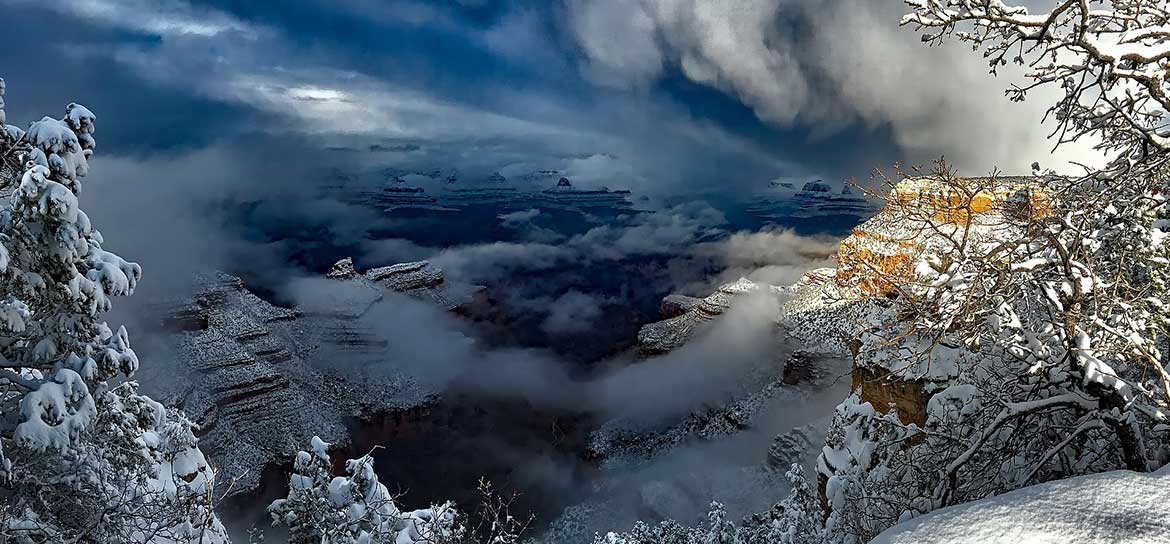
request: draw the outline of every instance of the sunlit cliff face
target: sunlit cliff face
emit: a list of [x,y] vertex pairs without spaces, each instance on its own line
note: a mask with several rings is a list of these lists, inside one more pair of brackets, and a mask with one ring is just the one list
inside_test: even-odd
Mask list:
[[877,217],[854,229],[839,247],[836,280],[842,286],[854,285],[866,294],[888,294],[898,285],[911,279],[915,263],[928,248],[930,238],[945,231],[969,226],[978,229],[1008,228],[1051,213],[1051,199],[1046,191],[1022,177],[953,179],[944,181],[933,177],[916,177],[902,180],[893,187],[887,199],[887,205]]
[[944,182],[932,177],[919,177],[902,180],[891,191],[891,197],[898,205],[933,211],[933,219],[936,223],[962,225],[969,222],[973,214],[999,213],[1020,219],[1041,217],[1051,212],[1051,203],[1046,191],[1029,182],[1029,178],[1019,177],[1007,177],[995,179],[983,178],[967,178]]

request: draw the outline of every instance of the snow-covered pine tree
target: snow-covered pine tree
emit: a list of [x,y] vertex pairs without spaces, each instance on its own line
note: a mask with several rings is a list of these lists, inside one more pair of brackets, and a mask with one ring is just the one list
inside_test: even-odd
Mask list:
[[23,152],[28,148],[17,144],[23,135],[23,131],[15,127],[6,124],[6,118],[4,98],[5,90],[4,78],[0,78],[0,188],[10,188],[23,171]]
[[6,124],[0,132],[0,174],[16,170],[19,176],[0,177],[11,193],[0,206],[0,416],[0,540],[18,542],[227,542],[225,530],[211,511],[214,473],[199,449],[190,423],[181,413],[171,412],[137,391],[137,383],[129,381],[139,364],[124,327],[113,331],[102,318],[115,297],[131,295],[140,277],[140,266],[103,249],[103,239],[77,202],[94,148],[95,115],[79,104],[69,104],[62,119],[47,117],[30,124],[27,131]]

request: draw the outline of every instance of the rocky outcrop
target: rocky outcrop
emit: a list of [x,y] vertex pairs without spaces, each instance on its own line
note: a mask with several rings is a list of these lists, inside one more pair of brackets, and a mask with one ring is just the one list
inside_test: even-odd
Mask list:
[[778,295],[782,291],[776,287],[761,285],[746,279],[742,278],[734,282],[720,286],[718,290],[710,296],[700,299],[678,295],[670,295],[663,301],[662,310],[664,315],[674,314],[673,317],[643,326],[638,334],[637,350],[640,356],[648,357],[669,352],[684,344],[690,338],[729,309],[733,300],[741,295],[762,290]]
[[448,184],[439,196],[444,205],[457,208],[465,208],[475,206],[490,206],[499,208],[504,211],[513,210],[518,211],[536,208],[549,208],[579,211],[605,209],[610,210],[629,210],[633,205],[629,199],[631,192],[627,190],[610,190],[606,187],[583,189],[576,187],[556,170],[545,170],[519,176],[520,186],[514,186],[502,175],[495,173],[484,182],[465,184],[458,181]]
[[342,280],[351,279],[357,276],[357,273],[354,267],[353,261],[351,257],[346,257],[333,264],[331,268],[327,273],[326,278]]
[[612,191],[605,187],[597,189],[581,189],[574,187],[569,179],[561,177],[553,188],[545,189],[531,196],[534,202],[539,206],[570,209],[585,210],[598,208],[615,209],[626,209],[631,208],[633,204],[628,199],[630,190],[618,190]]
[[[628,524],[627,516],[678,517],[687,510],[679,501],[702,505],[716,499],[733,510],[761,502],[760,494],[775,490],[776,495],[762,500],[780,501],[787,489],[784,474],[794,462],[808,466],[823,441],[829,418],[822,417],[809,424],[806,416],[790,417],[794,407],[800,406],[802,412],[830,414],[828,403],[845,394],[843,383],[836,379],[848,366],[846,359],[793,354],[765,366],[750,378],[754,386],[726,403],[692,413],[665,427],[651,429],[619,420],[607,421],[589,437],[587,455],[597,466],[600,474],[594,478],[594,494],[586,501],[568,508],[552,522],[543,542],[585,542],[598,530],[611,529],[617,520]],[[684,463],[681,470],[674,463],[696,450],[708,455],[740,456],[749,451],[741,463],[731,462],[696,468]],[[802,368],[809,381],[786,379],[784,369],[789,365]],[[761,433],[778,433],[765,453],[758,442]]]
[[1002,213],[1018,218],[1044,216],[1051,212],[1051,201],[1048,193],[1032,184],[1030,177],[1002,176],[994,178],[963,178],[963,190],[932,177],[925,176],[905,179],[895,185],[889,198],[899,205],[925,211],[935,224],[965,224],[972,221],[975,215]]
[[778,435],[774,438],[768,450],[767,462],[768,466],[775,470],[782,471],[788,470],[792,464],[803,464],[809,462],[809,453],[816,451],[823,440],[829,423],[828,419],[823,419],[816,422],[794,428]]
[[452,212],[458,210],[446,206],[433,196],[427,193],[426,189],[408,182],[400,176],[392,176],[384,183],[373,185],[361,181],[357,176],[335,171],[321,188],[328,196],[352,204],[367,206],[389,213],[412,212]]
[[772,181],[766,190],[756,192],[747,203],[745,211],[750,214],[781,222],[790,219],[802,219],[837,216],[849,216],[859,219],[865,219],[877,212],[877,207],[863,195],[854,194],[846,184],[840,191],[834,191],[833,187],[822,180],[814,180],[803,184],[798,191],[794,183],[783,181]]
[[[1016,235],[1026,220],[1051,213],[1050,197],[1023,178],[1012,177],[963,179],[953,183],[929,177],[907,178],[892,188],[885,209],[857,227],[839,246],[837,267],[831,281],[806,291],[790,317],[811,329],[836,326],[837,343],[829,342],[825,345],[852,359],[851,390],[858,398],[845,400],[838,412],[844,417],[869,417],[873,414],[894,414],[902,424],[926,427],[932,396],[954,384],[961,368],[976,368],[987,355],[937,344],[921,357],[907,357],[918,349],[913,338],[889,333],[905,318],[889,300],[899,297],[915,280],[915,270],[924,256],[952,243],[949,233],[960,232],[967,244],[985,244]],[[817,465],[823,509],[829,510],[825,487],[836,472],[848,465],[868,463],[856,453],[865,449],[849,442],[852,438],[831,433]]]
[[924,380],[912,379],[897,376],[884,369],[875,367],[854,366],[851,371],[851,389],[859,394],[861,402],[868,402],[876,409],[882,412],[887,412],[892,409],[904,424],[914,424],[924,428],[927,418],[927,407],[931,396],[928,382]]
[[853,230],[852,234],[841,243],[838,253],[837,282],[842,285],[855,285],[866,294],[886,294],[892,292],[896,285],[910,281],[914,263],[933,241],[928,222],[934,225],[982,225],[998,223],[997,218],[1006,215],[1017,218],[1043,216],[1050,212],[1051,203],[1048,195],[1041,190],[1030,187],[1024,177],[970,178],[963,182],[976,190],[966,193],[932,178],[919,177],[905,179],[893,188],[889,197],[891,204],[879,214]]
[[702,303],[703,299],[684,295],[672,294],[664,297],[660,307],[660,318],[667,319],[682,315],[699,304]]
[[[755,387],[747,388],[738,397],[723,404],[685,416],[675,423],[660,429],[649,430],[619,419],[606,422],[590,436],[587,452],[587,456],[603,465],[616,462],[628,465],[638,459],[648,459],[669,450],[673,446],[693,440],[708,441],[758,427],[763,416],[781,399],[798,398],[808,393],[838,386],[836,378],[849,364],[841,358],[816,356],[805,353],[796,352],[784,354],[771,365],[764,365],[763,371],[752,376]],[[806,380],[792,381],[784,370],[791,365],[809,368]]]
[[[404,378],[380,391],[366,383],[349,388],[343,369],[327,369],[310,364],[314,354],[322,348],[353,351],[353,345],[317,345],[317,339],[337,338],[324,331],[351,327],[351,321],[327,316],[306,317],[291,309],[274,306],[247,290],[239,278],[219,273],[198,278],[192,299],[175,302],[160,318],[164,325],[182,323],[182,328],[171,327],[165,341],[174,357],[172,365],[151,365],[178,373],[183,379],[145,376],[143,381],[164,390],[155,393],[165,402],[182,408],[200,427],[201,442],[224,482],[231,482],[232,493],[246,492],[256,487],[266,466],[284,461],[315,434],[327,441],[346,442],[345,418],[355,416],[368,405],[385,411],[425,402],[429,392],[421,390]],[[362,336],[361,330],[350,330],[351,336]]]
[[[451,173],[444,178],[444,170],[435,170],[427,173],[410,173],[402,171],[387,171],[389,180],[382,184],[363,183],[356,176],[334,171],[322,187],[330,196],[349,203],[367,206],[386,212],[419,215],[465,211],[472,209],[492,209],[498,212],[522,211],[534,208],[545,208],[575,211],[617,211],[630,210],[633,206],[629,190],[610,190],[605,187],[584,189],[576,187],[556,170],[540,171],[518,176],[515,183],[497,172],[485,178],[467,181],[455,173]],[[416,181],[427,187],[411,184]]]
[[377,190],[366,192],[364,196],[367,202],[371,203],[389,212],[401,210],[451,211],[433,197],[427,194],[424,188],[412,185],[400,177],[396,177],[385,186]]
[[164,402],[180,407],[200,426],[201,441],[224,482],[231,482],[231,493],[246,493],[256,488],[266,467],[285,462],[314,435],[343,447],[350,442],[347,420],[406,413],[434,402],[436,392],[384,364],[390,345],[370,324],[360,318],[388,292],[399,292],[453,311],[472,301],[482,287],[451,285],[444,281],[441,270],[428,263],[408,263],[356,273],[350,259],[342,259],[330,270],[328,277],[347,286],[323,300],[295,308],[283,308],[267,302],[248,290],[240,279],[222,272],[197,278],[192,297],[170,300],[155,308],[168,352],[174,357],[172,365],[149,365],[178,375],[142,377]]
[[[350,280],[369,287],[374,287],[400,293],[422,301],[431,303],[451,311],[458,311],[470,305],[483,302],[486,289],[482,286],[447,282],[441,269],[427,261],[418,261],[373,268],[359,274],[355,271],[349,276]],[[352,260],[346,257],[333,266],[333,270],[353,270]]]

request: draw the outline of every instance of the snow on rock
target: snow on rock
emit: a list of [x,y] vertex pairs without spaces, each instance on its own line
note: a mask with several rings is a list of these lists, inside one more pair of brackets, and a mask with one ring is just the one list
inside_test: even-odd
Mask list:
[[367,286],[374,289],[384,289],[403,294],[444,308],[450,311],[457,311],[468,305],[478,302],[486,288],[482,286],[446,281],[443,270],[428,261],[409,262],[374,268],[360,274],[353,270],[352,260],[348,258],[337,262],[330,273],[348,268],[345,272],[357,284]]
[[661,428],[649,429],[619,418],[605,422],[588,438],[587,455],[602,466],[628,466],[640,463],[663,453],[675,446],[691,440],[711,440],[736,434],[757,426],[775,404],[787,402],[800,403],[810,389],[814,391],[833,387],[835,379],[842,369],[844,362],[836,359],[818,359],[815,364],[823,370],[816,373],[814,378],[800,384],[787,383],[778,367],[790,364],[794,357],[807,357],[802,354],[793,354],[785,361],[780,361],[775,365],[766,365],[746,380],[757,385],[734,398],[720,405],[688,415]]
[[[314,436],[343,445],[350,439],[344,423],[347,419],[410,409],[432,402],[436,393],[408,376],[385,368],[386,341],[360,318],[389,292],[400,293],[454,311],[475,300],[484,287],[445,282],[441,269],[424,261],[377,268],[358,274],[350,258],[339,260],[327,274],[331,280],[327,295],[310,299],[304,296],[295,310],[276,306],[251,293],[239,278],[221,272],[197,278],[193,297],[168,300],[155,307],[177,365],[151,365],[151,369],[186,368],[186,380],[143,378],[162,387],[160,398],[183,409],[201,428],[200,442],[225,480],[238,479],[231,491],[242,494],[258,486],[263,467],[286,459]],[[344,367],[328,362],[339,358],[350,363]],[[354,373],[354,368],[378,369]]]
[[442,204],[434,197],[427,194],[425,189],[409,183],[401,177],[396,176],[383,186],[370,188],[347,184],[335,188],[340,195],[348,202],[365,205],[387,212],[416,211],[439,212],[449,212],[455,210]]
[[660,313],[662,318],[667,319],[681,315],[702,302],[702,299],[678,294],[672,294],[665,297],[660,306]]
[[792,464],[803,464],[809,461],[809,452],[817,451],[820,442],[824,440],[830,420],[826,417],[777,435],[770,446],[768,451],[767,464],[775,470],[784,471],[790,468]]
[[411,185],[398,176],[387,186],[380,191],[366,195],[369,199],[381,206],[387,211],[393,211],[403,209],[442,211],[449,211],[450,209],[443,206],[433,197],[427,195],[422,187]]
[[[594,487],[596,497],[568,508],[552,522],[543,542],[586,542],[597,529],[612,529],[616,520],[627,520],[631,503],[651,517],[679,516],[688,497],[714,498],[736,510],[781,498],[788,488],[783,473],[795,462],[811,467],[825,436],[833,404],[845,393],[846,382],[837,378],[847,371],[850,362],[836,351],[802,352],[780,343],[773,360],[761,362],[743,376],[739,386],[723,402],[665,421],[652,424],[615,418],[605,422],[588,438],[587,455],[602,473]],[[639,364],[654,365],[656,356],[681,347],[726,316],[727,311],[739,296],[764,291],[785,301],[796,291],[832,284],[832,270],[811,272],[796,286],[782,288],[758,284],[743,279],[722,286],[706,298],[670,296],[664,302],[665,314],[682,311],[676,316],[644,327],[639,336],[643,346],[658,346],[659,353],[643,351],[649,358]],[[741,448],[743,443],[758,440],[759,433],[775,437],[767,453],[747,464],[718,465],[700,473],[658,475],[631,488],[629,474],[652,474],[656,465],[701,444],[713,448]],[[808,314],[804,309],[777,312],[776,341],[799,333],[785,329]]]
[[[166,340],[176,360],[174,365],[151,365],[143,371],[184,368],[184,380],[169,376],[143,376],[143,380],[158,385],[161,399],[184,410],[201,428],[200,443],[225,481],[236,480],[232,493],[246,493],[257,486],[264,466],[283,461],[315,435],[340,444],[348,443],[347,418],[409,409],[432,401],[434,393],[409,377],[384,369],[385,341],[356,319],[378,294],[368,284],[357,288],[371,293],[371,298],[346,300],[359,309],[338,306],[302,311],[274,306],[246,289],[240,279],[221,272],[198,278],[194,296],[162,303],[155,309],[170,332]],[[342,368],[322,360],[340,357],[353,362],[353,366]],[[352,372],[365,367],[380,368],[378,372]]]
[[[687,510],[680,500],[703,501],[718,500],[734,510],[747,512],[762,503],[782,498],[789,488],[783,473],[795,462],[811,466],[829,424],[830,403],[844,394],[839,376],[849,364],[844,359],[803,356],[806,364],[823,368],[807,382],[787,384],[779,367],[789,365],[793,358],[763,368],[748,380],[756,385],[723,404],[690,414],[661,428],[648,429],[617,419],[606,422],[589,437],[587,454],[599,469],[592,498],[568,508],[552,522],[541,542],[589,542],[595,531],[610,530],[633,521],[629,516],[645,511],[643,519],[669,517],[684,521],[692,518],[678,515]],[[692,448],[711,448],[707,452],[759,452],[759,433],[777,434],[767,452],[748,463],[715,463],[700,470],[661,470],[662,465],[685,457]],[[629,485],[636,478],[637,486]]]
[[554,186],[528,196],[536,207],[559,208],[573,210],[586,210],[600,208],[621,210],[631,208],[632,204],[628,199],[630,190],[621,190],[611,191],[605,187],[597,189],[581,189],[574,187],[568,178],[561,177]]
[[766,290],[778,297],[784,290],[776,287],[760,285],[744,278],[734,282],[723,285],[713,294],[702,299],[671,295],[664,300],[662,306],[664,314],[678,312],[674,317],[643,326],[638,333],[638,353],[644,357],[670,352],[682,345],[690,338],[729,309],[733,300],[742,295],[762,290]]
[[347,257],[336,262],[327,273],[327,278],[332,279],[350,279],[356,276],[357,274],[351,257]]
[[807,272],[794,284],[785,288],[787,296],[782,307],[781,320],[786,336],[785,340],[800,349],[812,353],[839,356],[850,355],[850,343],[860,326],[867,321],[874,311],[873,304],[864,298],[858,290],[838,284],[835,280],[835,269],[822,268]]
[[1170,468],[1164,468],[1154,473],[1146,474],[1124,471],[1116,471],[1043,483],[989,498],[941,509],[894,526],[879,535],[871,544],[1103,544],[1149,544],[1170,542]]

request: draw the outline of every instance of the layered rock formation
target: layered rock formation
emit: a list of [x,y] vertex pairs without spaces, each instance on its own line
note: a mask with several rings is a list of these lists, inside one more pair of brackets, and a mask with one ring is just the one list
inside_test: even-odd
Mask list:
[[[323,187],[327,193],[346,202],[368,206],[387,212],[445,212],[488,209],[498,213],[544,208],[584,212],[588,211],[627,210],[633,207],[629,190],[581,189],[573,186],[572,182],[554,170],[536,172],[519,177],[515,184],[497,172],[484,179],[466,181],[453,172],[444,179],[440,170],[423,174],[389,173],[390,180],[385,186],[371,187],[362,185],[356,177],[337,172],[333,173]],[[408,182],[407,177],[431,187],[433,194],[429,194],[425,188]]]
[[1024,178],[1005,177],[1001,178],[972,178],[964,181],[975,191],[968,195],[949,185],[930,178],[910,178],[898,183],[889,194],[890,205],[867,222],[857,227],[841,244],[838,253],[837,281],[842,285],[855,285],[868,294],[882,294],[891,291],[895,284],[909,281],[914,263],[929,246],[940,241],[931,231],[930,225],[971,225],[975,234],[994,232],[1005,224],[1004,217],[1021,218],[1042,216],[1049,213],[1051,204],[1047,195],[1030,187]]
[[380,193],[373,195],[373,200],[385,206],[387,211],[391,211],[399,209],[410,209],[445,210],[436,199],[426,194],[424,188],[411,185],[401,178],[397,178],[388,186],[383,188]]
[[[915,281],[915,270],[924,255],[950,243],[948,232],[961,233],[970,244],[981,244],[1017,234],[1023,221],[1050,213],[1051,204],[1047,195],[1030,187],[1024,178],[992,178],[961,179],[962,192],[952,183],[932,178],[911,178],[892,188],[886,208],[859,226],[840,244],[837,269],[821,271],[822,281],[794,287],[793,295],[785,307],[784,323],[811,334],[791,339],[808,349],[852,359],[850,389],[859,396],[855,405],[868,405],[877,413],[894,413],[903,424],[926,425],[932,397],[954,382],[960,368],[976,368],[984,355],[940,345],[933,347],[928,357],[920,359],[896,356],[902,346],[864,345],[877,340],[868,331],[890,326],[890,320],[900,319],[888,298],[900,296],[898,289]],[[829,439],[817,467],[823,502],[826,483],[843,463],[852,462],[855,446],[845,437],[837,436]]]
[[585,210],[597,208],[620,209],[633,207],[628,198],[631,192],[627,190],[610,191],[606,186],[595,190],[576,189],[568,178],[561,177],[553,188],[545,189],[536,194],[532,195],[533,202],[537,207],[542,206],[558,208]]
[[837,319],[845,313],[861,311],[852,308],[858,297],[836,282],[834,268],[821,268],[807,272],[795,284],[788,286],[762,285],[743,278],[721,286],[715,293],[703,298],[672,294],[663,300],[660,310],[663,320],[645,325],[639,330],[637,347],[640,357],[651,357],[669,352],[681,346],[724,314],[737,297],[756,292],[767,293],[783,301],[781,311],[776,317],[778,334],[788,343],[809,354],[834,356],[847,355],[849,338],[854,331],[849,321]]
[[464,208],[474,206],[509,207],[523,206],[524,194],[517,188],[507,183],[507,179],[497,171],[483,183],[475,184],[466,184],[456,180],[447,184],[441,194],[442,201],[445,205],[457,208]]
[[175,358],[172,365],[149,365],[155,369],[180,372],[184,379],[167,376],[143,376],[164,402],[181,407],[200,427],[201,440],[224,482],[231,482],[231,493],[247,492],[259,485],[265,467],[285,462],[314,435],[343,446],[349,442],[346,420],[413,409],[433,401],[435,392],[385,365],[390,345],[368,322],[359,319],[389,292],[402,293],[454,311],[472,302],[482,288],[446,284],[440,270],[425,262],[384,267],[357,274],[348,258],[336,263],[328,276],[345,287],[323,300],[292,309],[273,305],[248,290],[240,279],[222,272],[197,278],[192,297],[169,300],[156,308],[169,353]]
[[743,278],[734,282],[723,285],[713,294],[701,299],[679,295],[671,295],[665,298],[662,305],[663,316],[668,318],[642,327],[638,334],[638,352],[640,356],[645,357],[666,353],[682,345],[691,337],[729,309],[733,300],[742,295],[759,291],[766,291],[778,296],[784,289],[771,286],[764,286]]
[[385,186],[368,190],[362,190],[356,187],[346,187],[341,189],[345,195],[345,200],[375,207],[387,212],[393,212],[409,210],[426,211],[453,211],[453,209],[442,204],[435,198],[427,194],[424,188],[409,183],[401,177],[394,177]]
[[822,217],[845,216],[862,219],[872,216],[877,210],[876,206],[862,195],[855,194],[847,184],[840,190],[835,192],[832,186],[820,180],[806,182],[799,190],[792,182],[772,181],[766,190],[755,193],[747,204],[745,212],[782,223],[790,219],[804,219]]
[[[572,542],[588,540],[597,528],[611,529],[616,520],[626,520],[632,510],[642,519],[677,517],[692,503],[705,507],[709,500],[718,500],[733,510],[765,500],[780,500],[786,487],[784,474],[794,462],[809,467],[823,441],[833,406],[850,384],[837,378],[848,371],[848,358],[795,350],[786,344],[786,314],[777,312],[777,348],[750,370],[736,370],[744,373],[741,385],[727,400],[669,421],[650,425],[618,418],[603,423],[589,437],[586,454],[599,467],[594,498],[569,508],[553,522],[543,542]],[[671,295],[662,300],[663,321],[645,326],[640,335],[640,350],[647,357],[637,365],[658,365],[657,358],[700,338],[711,327],[725,317],[737,298],[752,293],[766,293],[784,299],[823,285],[834,285],[831,269],[809,272],[797,285],[782,288],[758,284],[744,279],[720,287],[714,294],[703,298]],[[708,455],[741,456],[749,450],[760,455],[699,469],[684,464],[679,468],[672,464],[696,450]],[[770,444],[760,442],[775,433]]]
[[459,311],[470,305],[482,302],[485,290],[483,286],[446,282],[442,270],[427,261],[420,261],[398,264],[370,269],[358,276],[373,285],[410,296],[417,299],[434,304],[450,311]]

